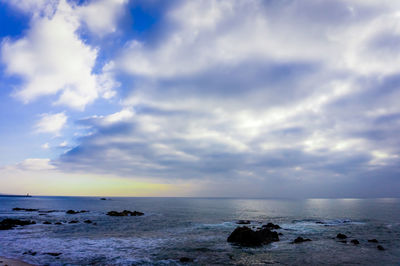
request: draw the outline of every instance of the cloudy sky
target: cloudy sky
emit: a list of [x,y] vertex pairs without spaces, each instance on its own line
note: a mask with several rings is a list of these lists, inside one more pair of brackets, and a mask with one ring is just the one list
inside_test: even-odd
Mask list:
[[0,193],[13,194],[27,193],[39,195],[210,196],[267,197],[392,197],[400,194],[400,0],[201,0],[197,1],[127,0],[0,0]]

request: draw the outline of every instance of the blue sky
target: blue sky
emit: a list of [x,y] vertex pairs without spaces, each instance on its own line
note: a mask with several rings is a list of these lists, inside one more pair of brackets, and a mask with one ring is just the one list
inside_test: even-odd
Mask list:
[[190,1],[78,0],[0,0],[0,193],[21,193],[63,195],[300,197],[399,197],[400,187],[400,87],[400,4],[393,1],[351,0],[226,1],[222,0]]

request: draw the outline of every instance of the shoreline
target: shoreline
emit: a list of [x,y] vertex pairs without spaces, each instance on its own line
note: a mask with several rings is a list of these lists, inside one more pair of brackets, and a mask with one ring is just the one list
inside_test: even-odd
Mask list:
[[3,257],[0,256],[0,266],[6,266],[4,265],[13,266],[35,266],[32,264],[30,264],[23,261],[22,260],[14,259]]

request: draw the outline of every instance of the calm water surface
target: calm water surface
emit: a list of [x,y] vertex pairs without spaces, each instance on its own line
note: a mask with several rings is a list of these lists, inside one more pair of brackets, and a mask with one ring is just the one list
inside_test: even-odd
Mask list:
[[[28,219],[35,220],[37,224],[10,230],[0,231],[0,256],[15,258],[40,265],[180,265],[179,258],[184,257],[194,258],[193,265],[263,265],[267,264],[284,265],[400,265],[400,199],[317,199],[295,200],[253,199],[174,198],[112,198],[104,201],[93,197],[47,197],[13,198],[0,197],[0,219],[9,218]],[[252,221],[251,227],[255,228],[268,222],[277,223],[282,227],[280,241],[258,248],[243,248],[226,243],[226,239],[237,226],[236,222],[242,219]],[[146,215],[138,217],[111,217],[106,215],[107,211],[124,209],[142,211]],[[358,239],[360,244],[341,243],[334,239],[337,233],[345,233],[351,239]],[[12,211],[13,207],[36,208],[43,210],[58,210],[47,214],[36,212],[22,212]],[[290,244],[298,236],[311,238],[312,242],[297,244]],[[386,250],[382,251],[377,250],[376,244],[366,241],[375,237]],[[86,213],[70,215],[64,212],[69,209],[90,211]],[[63,222],[62,225],[44,225],[43,221]],[[97,225],[82,223],[87,219],[93,220]],[[62,253],[58,257],[45,254],[49,252]],[[36,252],[35,256],[23,253],[28,251]],[[77,224],[67,224],[72,220],[79,220]]]

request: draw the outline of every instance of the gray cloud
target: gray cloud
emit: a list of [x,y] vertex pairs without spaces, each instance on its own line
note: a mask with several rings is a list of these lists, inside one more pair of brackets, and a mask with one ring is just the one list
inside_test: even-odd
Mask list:
[[[119,113],[105,117],[95,117],[78,121],[79,125],[87,127],[91,134],[78,140],[80,144],[53,162],[62,170],[111,173],[127,177],[161,178],[173,182],[188,180],[199,183],[198,195],[283,196],[339,197],[399,195],[400,189],[398,183],[400,156],[398,135],[400,130],[399,81],[396,65],[400,58],[395,47],[397,36],[384,34],[395,25],[398,4],[385,1],[378,6],[371,1],[316,1],[203,1],[183,2],[166,11],[165,33],[153,44],[130,42],[115,60],[115,72],[122,72],[132,80],[133,87],[124,87],[127,97],[123,99],[123,108],[132,110],[132,114],[124,116]],[[388,53],[393,57],[393,62],[386,64]],[[204,187],[217,186],[215,190]],[[379,58],[381,50],[386,54]]]

